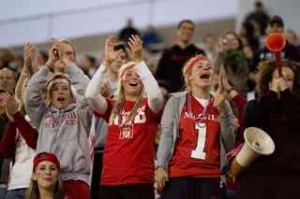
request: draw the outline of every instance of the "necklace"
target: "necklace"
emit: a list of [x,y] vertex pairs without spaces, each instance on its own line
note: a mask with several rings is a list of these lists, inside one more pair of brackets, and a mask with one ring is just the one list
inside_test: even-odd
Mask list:
[[[131,120],[127,121],[129,122],[123,123],[123,120],[122,122],[123,117],[122,115],[123,109],[125,114],[126,112],[124,109],[124,104],[123,103],[122,107],[119,112],[118,117],[118,127],[120,131],[119,135],[119,139],[132,139],[133,137],[133,132],[134,122],[132,122],[132,118],[128,118]],[[126,122],[126,119],[125,120]]]
[[206,123],[203,122],[205,118],[208,107],[212,99],[212,97],[210,94],[209,101],[209,102],[206,107],[204,107],[203,111],[197,116],[194,115],[192,110],[192,106],[191,99],[192,98],[191,94],[189,94],[187,95],[188,111],[188,117],[194,121],[195,125],[199,128],[204,128],[206,127]]

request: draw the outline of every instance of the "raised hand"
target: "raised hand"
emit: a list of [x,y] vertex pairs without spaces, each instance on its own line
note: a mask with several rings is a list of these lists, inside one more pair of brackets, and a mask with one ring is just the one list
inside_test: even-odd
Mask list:
[[227,77],[226,72],[224,68],[224,67],[223,63],[220,68],[220,84],[221,82],[223,89],[224,87],[223,93],[222,93],[225,98],[229,100],[231,100],[237,96],[238,95],[239,95],[238,91],[233,88],[230,84]]
[[107,66],[109,66],[117,57],[120,52],[116,52],[114,51],[115,37],[111,36],[110,36],[106,39],[105,44],[104,61],[104,65]]
[[278,93],[287,89],[288,89],[288,86],[286,81],[284,77],[280,77],[277,70],[275,72],[275,76],[272,81],[270,85],[270,90],[271,90]]
[[37,49],[35,45],[28,43],[24,46],[23,54],[24,60],[24,66],[22,72],[22,73],[29,74],[32,72],[32,67],[34,58],[37,52]]
[[227,91],[229,91],[232,87],[229,83],[225,70],[223,63],[220,68],[220,82],[223,88]]
[[13,122],[14,121],[13,116],[15,113],[19,111],[19,105],[16,100],[15,97],[7,92],[6,92],[1,95],[2,99],[2,103],[5,107],[6,114],[9,120]]
[[101,95],[105,97],[110,97],[111,96],[110,89],[110,84],[108,82],[104,82],[101,86],[100,91]]
[[59,42],[60,44],[59,40],[54,39],[53,42],[53,43],[49,50],[48,55],[48,62],[47,60],[46,64],[52,72],[53,70],[54,72],[54,67],[55,61],[56,63],[59,59],[60,51],[59,45],[60,47]]
[[143,59],[143,51],[142,53],[143,47],[143,43],[141,39],[137,35],[133,35],[129,38],[128,47],[129,45],[129,49],[131,56],[136,63],[141,62]]

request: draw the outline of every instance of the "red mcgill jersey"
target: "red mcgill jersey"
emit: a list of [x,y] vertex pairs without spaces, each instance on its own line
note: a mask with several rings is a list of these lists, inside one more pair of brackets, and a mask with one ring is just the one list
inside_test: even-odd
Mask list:
[[[181,115],[179,127],[179,136],[175,144],[174,153],[170,161],[169,172],[170,177],[194,176],[195,177],[220,177],[220,138],[219,140],[220,133],[219,112],[213,105],[213,99],[211,99],[204,114],[204,107],[193,97],[191,97],[191,106],[192,118],[189,116],[188,103],[185,103]],[[205,117],[201,117],[202,114]]]
[[[113,121],[109,123],[108,131],[103,158],[103,167],[101,183],[103,185],[118,185],[144,183],[153,183],[154,179],[155,137],[159,120],[159,114],[155,114],[149,107],[147,103],[147,99],[143,99],[143,100],[137,111],[137,113],[133,121],[130,121],[125,124],[126,120],[126,116],[128,116],[136,101],[125,101],[121,112]],[[108,122],[114,102],[108,99],[107,98],[108,108],[103,117]]]

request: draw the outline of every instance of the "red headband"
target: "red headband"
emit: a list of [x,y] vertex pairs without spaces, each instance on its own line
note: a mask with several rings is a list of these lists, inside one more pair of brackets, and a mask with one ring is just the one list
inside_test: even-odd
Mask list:
[[196,55],[198,56],[194,57],[194,59],[190,64],[186,66],[186,70],[185,68],[184,74],[190,73],[193,67],[198,63],[203,60],[205,60],[209,62],[211,61],[205,56],[201,55]]
[[56,166],[59,171],[60,169],[60,163],[55,154],[46,152],[43,152],[38,154],[34,157],[33,162],[33,171],[34,171],[39,163],[43,161],[48,161],[52,162]]

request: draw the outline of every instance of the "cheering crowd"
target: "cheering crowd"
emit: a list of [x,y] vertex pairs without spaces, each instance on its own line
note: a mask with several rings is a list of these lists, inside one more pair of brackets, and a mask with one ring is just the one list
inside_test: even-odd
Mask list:
[[[21,198],[32,199],[155,199],[215,199],[219,198],[262,199],[278,199],[297,198],[300,194],[297,183],[300,179],[300,120],[298,116],[300,109],[300,100],[299,93],[300,83],[299,74],[300,48],[288,40],[281,54],[283,60],[282,64],[283,77],[278,74],[272,52],[268,50],[260,40],[266,35],[274,33],[284,34],[284,20],[279,16],[272,16],[267,22],[263,30],[250,19],[243,24],[241,35],[231,30],[218,39],[214,34],[207,34],[204,39],[204,50],[191,43],[196,26],[190,19],[181,20],[177,27],[177,39],[174,45],[164,50],[155,70],[149,68],[149,61],[146,57],[142,38],[136,32],[122,40],[110,35],[105,42],[103,59],[99,67],[87,69],[76,64],[76,52],[74,44],[68,40],[57,39],[52,42],[47,54],[40,52],[34,44],[25,44],[22,64],[22,68],[13,68],[19,59],[10,59],[2,55],[0,62],[0,160],[1,176],[0,198],[11,199]],[[233,182],[227,174],[226,168],[230,163],[226,157],[227,153],[243,142],[243,132],[246,127],[258,127],[266,131],[273,139],[276,147],[274,154],[267,157],[260,157]]]

